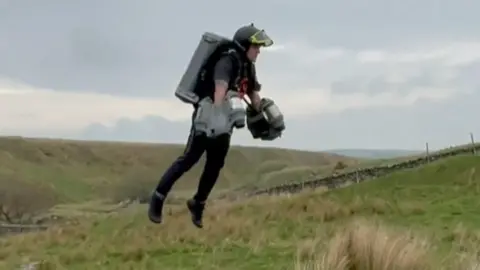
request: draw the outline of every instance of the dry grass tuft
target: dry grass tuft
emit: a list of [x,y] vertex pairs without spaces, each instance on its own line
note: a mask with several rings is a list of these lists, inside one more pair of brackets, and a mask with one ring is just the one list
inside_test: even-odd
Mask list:
[[299,251],[297,262],[297,269],[334,270],[423,270],[432,269],[428,252],[429,248],[428,242],[423,241],[409,233],[399,233],[378,224],[371,224],[361,220],[357,220],[339,232],[331,239],[326,247],[322,247],[316,243],[322,240],[313,240],[314,244],[307,244],[307,250],[304,245]]

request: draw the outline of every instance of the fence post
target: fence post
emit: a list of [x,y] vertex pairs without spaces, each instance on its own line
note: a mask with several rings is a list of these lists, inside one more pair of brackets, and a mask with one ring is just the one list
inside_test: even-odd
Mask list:
[[470,133],[470,137],[472,146],[472,149],[473,155],[476,155],[476,147],[473,133]]
[[430,162],[429,147],[428,142],[427,141],[425,145],[426,147],[426,158],[428,164]]
[[358,167],[355,171],[356,184],[357,183],[359,183],[359,178]]

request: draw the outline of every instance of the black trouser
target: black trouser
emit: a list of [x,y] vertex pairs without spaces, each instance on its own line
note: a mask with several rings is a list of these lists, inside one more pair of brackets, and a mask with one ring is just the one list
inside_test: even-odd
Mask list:
[[174,184],[181,176],[192,168],[200,159],[204,152],[206,152],[206,161],[202,175],[201,175],[197,191],[194,197],[195,201],[202,202],[206,201],[215,184],[224,165],[226,156],[229,150],[230,144],[230,134],[221,135],[215,138],[208,138],[204,135],[195,135],[193,124],[193,120],[197,111],[195,108],[192,118],[192,125],[184,153],[176,159],[173,163],[165,172],[161,178],[156,190],[156,191],[165,196],[169,193]]

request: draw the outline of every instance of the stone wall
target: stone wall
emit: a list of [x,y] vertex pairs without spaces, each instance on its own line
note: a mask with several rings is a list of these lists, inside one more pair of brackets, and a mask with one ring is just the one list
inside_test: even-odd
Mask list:
[[284,193],[297,193],[305,189],[314,189],[320,187],[327,187],[330,189],[340,187],[350,182],[356,183],[390,174],[396,172],[408,169],[416,168],[424,165],[427,163],[454,156],[466,154],[474,154],[480,150],[480,144],[469,145],[447,149],[430,154],[428,157],[422,157],[394,164],[377,166],[340,174],[319,178],[298,183],[287,184],[266,188],[268,189],[258,190],[248,194],[248,196],[267,195],[276,195]]
[[49,227],[41,225],[13,224],[0,224],[0,236],[4,235],[8,235],[18,233],[30,232],[37,231],[45,230]]

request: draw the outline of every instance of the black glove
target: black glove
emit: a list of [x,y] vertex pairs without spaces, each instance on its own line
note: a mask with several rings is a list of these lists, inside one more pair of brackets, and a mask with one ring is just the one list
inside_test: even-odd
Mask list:
[[266,141],[272,141],[280,137],[281,137],[282,133],[281,131],[271,128],[267,131],[268,132],[263,133],[260,137],[261,140]]
[[247,127],[251,134],[254,139],[260,138],[264,136],[268,133],[270,126],[267,120],[264,115],[260,112],[258,112],[249,106],[250,107],[247,107],[246,113]]

